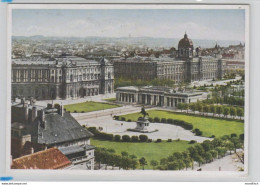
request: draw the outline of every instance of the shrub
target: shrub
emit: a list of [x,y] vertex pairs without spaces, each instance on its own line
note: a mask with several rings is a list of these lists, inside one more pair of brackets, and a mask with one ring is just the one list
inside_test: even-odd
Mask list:
[[125,117],[121,117],[121,121],[125,121],[126,120]]
[[180,141],[179,137],[177,140],[176,138],[176,142],[179,142]]
[[98,133],[98,137],[101,139],[106,140],[113,140],[114,139],[114,135],[113,134],[109,134],[102,132],[100,133]]
[[139,138],[140,142],[146,142],[148,140],[148,136],[144,135],[139,135]]
[[128,119],[127,122],[132,122],[132,120],[130,119]]
[[215,135],[213,135],[209,138],[215,138]]
[[85,113],[85,111],[81,111],[81,113]]
[[154,122],[160,122],[160,118],[159,117],[155,117],[154,120]]
[[188,143],[191,144],[198,143],[194,140],[192,140]]
[[168,139],[167,142],[172,142],[172,139]]
[[167,123],[173,124],[171,123],[173,123],[173,119],[169,118],[167,119]]
[[123,135],[122,137],[122,141],[125,142],[130,142],[131,138],[130,140],[130,136],[126,135]]
[[139,141],[138,136],[132,136],[131,139],[132,142],[138,142]]
[[231,135],[231,139],[233,137],[237,137],[237,134],[236,133],[232,133]]
[[147,142],[152,142],[152,139],[148,139]]
[[115,141],[120,141],[121,140],[121,136],[119,135],[115,135],[114,138]]
[[115,116],[117,115],[113,116],[113,117],[115,120],[119,120],[119,116]]
[[152,119],[154,118],[149,117],[148,120],[151,122],[155,121]]
[[87,130],[94,134],[95,136],[98,131],[96,128],[97,127],[91,127],[87,128]]
[[60,109],[60,105],[57,103],[55,103],[54,106],[54,108],[59,109]]
[[196,128],[194,131],[194,132],[196,136],[201,136],[202,135],[202,131],[200,131],[200,130]]
[[64,111],[66,111],[66,108],[64,108]]
[[161,139],[157,139],[156,142],[158,143],[163,141]]
[[240,134],[239,137],[240,140],[244,140],[244,134]]
[[74,110],[74,113],[77,113],[77,110]]
[[161,118],[161,123],[167,123],[167,122],[166,118]]
[[110,148],[111,149],[107,149],[107,151],[111,153],[115,153],[115,150]]
[[70,113],[70,111],[67,112]]

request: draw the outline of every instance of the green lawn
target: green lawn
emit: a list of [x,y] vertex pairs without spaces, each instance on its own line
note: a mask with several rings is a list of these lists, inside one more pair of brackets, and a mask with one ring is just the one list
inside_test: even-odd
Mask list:
[[109,102],[115,102],[116,100],[116,98],[108,98],[106,99],[102,99]]
[[[217,137],[219,137],[225,135],[230,135],[231,133],[235,133],[238,135],[244,133],[244,125],[245,124],[240,121],[232,120],[232,121],[221,119],[209,118],[201,116],[186,115],[182,114],[174,113],[169,111],[155,110],[148,110],[149,116],[153,118],[156,117],[162,118],[166,118],[166,119],[170,118],[178,120],[182,120],[190,123],[193,124],[193,128],[197,128],[201,130],[204,134],[201,136],[209,137],[213,135]],[[141,114],[137,113],[132,113],[134,114],[129,114],[120,116],[120,117],[125,117],[127,121],[129,119],[136,121],[139,116],[140,118]]]
[[118,105],[111,104],[107,103],[93,102],[82,102],[84,103],[80,103],[74,104],[66,105],[63,107],[67,110],[66,111],[74,112],[75,111],[80,112],[84,111],[85,112],[89,112],[101,110],[115,108],[120,106]]
[[113,149],[115,150],[117,154],[121,154],[122,151],[126,151],[129,155],[133,154],[137,156],[138,160],[142,157],[146,157],[144,158],[148,161],[148,165],[144,167],[146,168],[144,169],[152,169],[152,166],[150,166],[150,161],[153,160],[157,160],[159,163],[161,158],[167,157],[175,152],[182,152],[186,150],[186,149],[195,144],[188,144],[188,141],[177,141],[169,142],[163,141],[160,143],[154,143],[156,142],[148,143],[138,143],[124,142],[104,141],[95,139],[91,139],[91,145],[93,145],[97,147],[101,147],[109,149]]

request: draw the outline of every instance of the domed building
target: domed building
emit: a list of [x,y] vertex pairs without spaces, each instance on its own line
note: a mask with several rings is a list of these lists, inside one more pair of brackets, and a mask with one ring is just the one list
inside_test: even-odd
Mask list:
[[187,34],[185,32],[184,36],[185,37],[181,39],[178,44],[178,57],[181,58],[186,59],[188,58],[192,58],[193,56],[193,51],[194,49],[192,40],[188,38]]

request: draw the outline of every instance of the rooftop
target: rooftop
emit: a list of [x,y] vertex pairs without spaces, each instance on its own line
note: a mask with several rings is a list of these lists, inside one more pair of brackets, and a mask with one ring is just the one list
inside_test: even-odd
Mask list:
[[70,165],[71,163],[67,157],[60,151],[56,148],[51,148],[46,150],[38,152],[28,155],[15,159],[12,162],[11,169],[61,169],[66,167]]

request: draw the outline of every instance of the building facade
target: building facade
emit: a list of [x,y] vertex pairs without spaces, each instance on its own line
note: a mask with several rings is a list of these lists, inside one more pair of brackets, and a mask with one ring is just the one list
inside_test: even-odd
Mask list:
[[114,85],[114,70],[113,66],[110,62],[103,58],[99,61],[86,59],[73,56],[62,56],[51,61],[47,60],[37,61],[12,60],[12,97],[28,98],[33,97],[40,100],[49,99],[72,99],[101,94],[113,93]]
[[111,62],[114,64],[115,74],[115,78],[124,78],[136,80],[139,79],[143,80],[164,79],[170,79],[179,82],[184,81],[188,82],[205,80],[214,79],[221,79],[225,72],[225,61],[221,60],[221,58],[209,56],[200,56],[200,48],[194,49],[193,43],[188,37],[185,32],[184,38],[179,41],[177,55],[175,58],[165,57],[137,57],[127,58],[115,59]]
[[130,86],[128,87],[120,87],[116,89],[116,98],[117,102],[127,104],[136,104],[147,105],[163,107],[176,108],[179,102],[180,103],[188,103],[197,102],[197,100],[199,100],[203,99],[202,93],[201,92],[191,91],[186,91],[178,92],[173,89],[166,87],[158,87],[148,86],[137,88],[139,87]]

